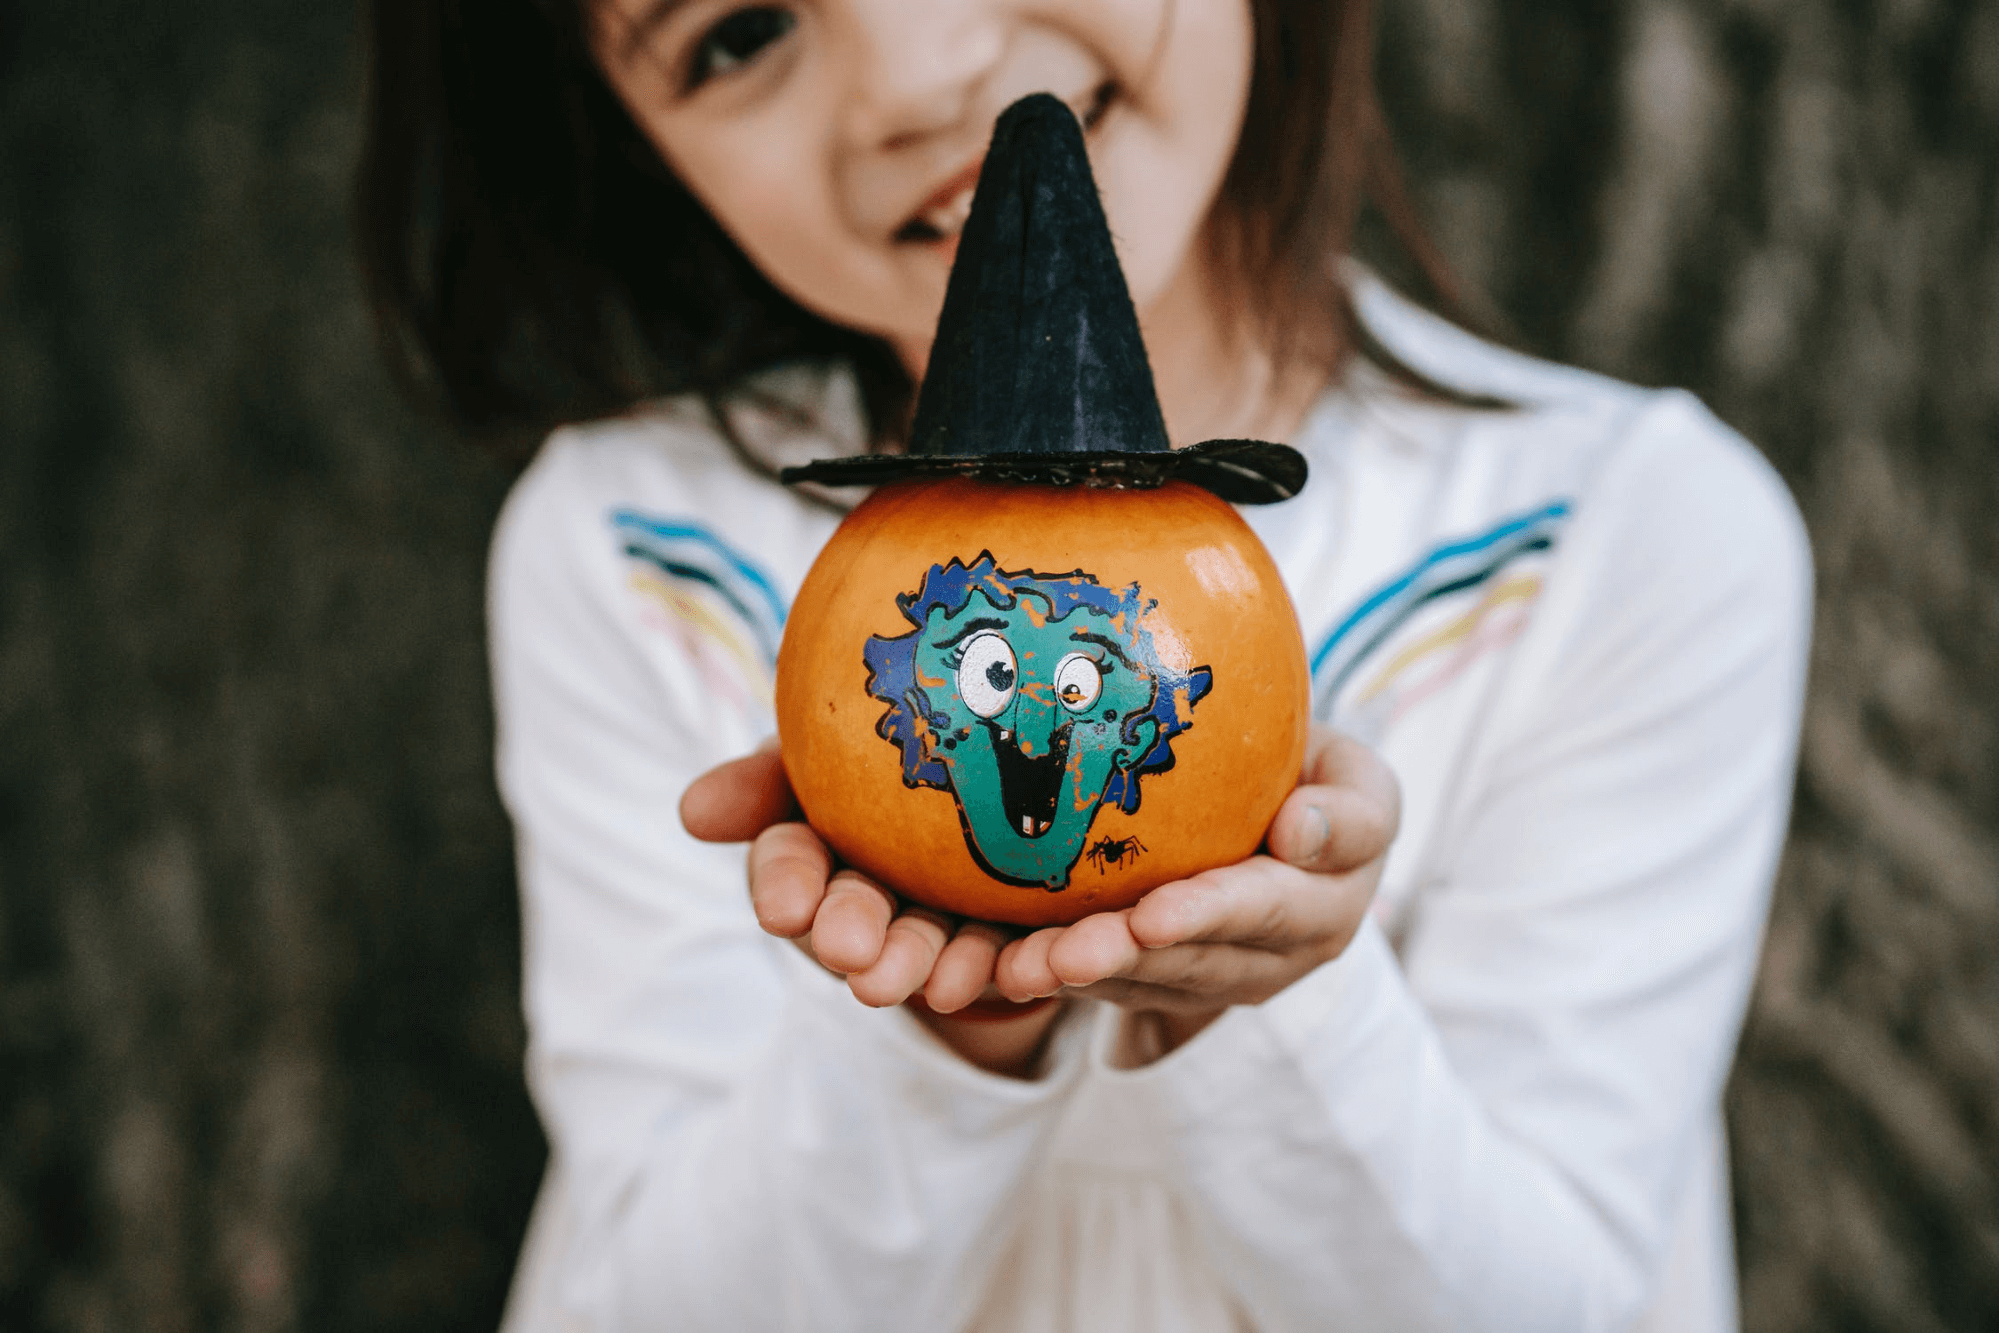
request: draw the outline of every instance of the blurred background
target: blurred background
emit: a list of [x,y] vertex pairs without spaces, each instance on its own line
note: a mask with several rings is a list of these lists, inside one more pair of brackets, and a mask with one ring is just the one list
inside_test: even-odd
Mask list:
[[[507,827],[492,790],[480,596],[485,539],[510,477],[410,414],[377,368],[346,237],[361,71],[348,4],[0,0],[0,1330],[473,1330],[493,1327],[544,1152],[519,1076],[518,931]],[[1800,498],[1819,562],[1818,637],[1796,815],[1753,1012],[1730,1092],[1745,1319],[1753,1332],[1999,1328],[1999,310],[1999,5],[1941,0],[1382,0],[1381,65],[1393,122],[1430,225],[1485,320],[1517,346],[1647,383],[1688,385],[1767,451]]]

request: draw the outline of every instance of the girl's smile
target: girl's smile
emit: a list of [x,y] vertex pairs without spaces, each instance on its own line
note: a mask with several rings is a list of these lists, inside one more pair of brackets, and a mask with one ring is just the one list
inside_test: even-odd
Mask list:
[[947,180],[896,234],[897,241],[905,243],[929,243],[955,256],[956,241],[971,212],[972,200],[983,159],[975,159],[970,165]]
[[1173,345],[1214,342],[1217,324],[1199,239],[1233,152],[1249,88],[1253,37],[1246,0],[809,0],[749,6],[730,0],[596,0],[592,42],[605,76],[650,142],[754,263],[794,300],[838,323],[885,338],[920,377],[987,138],[1001,109],[1031,91],[1062,97],[1086,124],[1091,157],[1128,281],[1156,361],[1174,361]]

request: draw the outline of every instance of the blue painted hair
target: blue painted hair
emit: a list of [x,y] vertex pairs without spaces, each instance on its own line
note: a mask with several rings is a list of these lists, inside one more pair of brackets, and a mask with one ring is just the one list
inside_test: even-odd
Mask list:
[[934,710],[916,678],[916,654],[921,635],[935,610],[956,616],[978,591],[998,608],[1012,610],[1023,591],[1048,599],[1052,623],[1080,608],[1111,619],[1123,615],[1131,660],[1143,664],[1155,682],[1150,708],[1122,719],[1122,739],[1136,744],[1139,724],[1149,718],[1159,725],[1153,744],[1135,766],[1113,771],[1102,800],[1131,814],[1140,807],[1138,778],[1145,773],[1166,771],[1174,765],[1170,739],[1192,726],[1190,712],[1212,687],[1212,673],[1205,665],[1183,673],[1161,663],[1143,616],[1157,603],[1143,598],[1137,583],[1113,592],[1081,570],[1065,575],[999,571],[989,551],[968,565],[957,559],[930,568],[916,593],[898,595],[897,606],[914,629],[897,637],[870,636],[864,647],[868,692],[889,706],[875,728],[901,750],[905,785],[949,789],[945,766],[926,755],[916,718],[919,713],[937,730],[948,729],[949,719]]

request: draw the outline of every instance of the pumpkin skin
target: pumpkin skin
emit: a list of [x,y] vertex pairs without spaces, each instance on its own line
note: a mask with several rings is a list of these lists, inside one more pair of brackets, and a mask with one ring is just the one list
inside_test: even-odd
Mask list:
[[906,898],[952,914],[1024,926],[1066,924],[1090,913],[1125,908],[1155,886],[1251,856],[1300,773],[1309,721],[1309,672],[1295,612],[1269,553],[1229,504],[1184,481],[1146,490],[1016,485],[942,477],[879,488],[837,528],[805,579],[785,627],[777,666],[776,709],[784,765],[806,819],[840,858]]

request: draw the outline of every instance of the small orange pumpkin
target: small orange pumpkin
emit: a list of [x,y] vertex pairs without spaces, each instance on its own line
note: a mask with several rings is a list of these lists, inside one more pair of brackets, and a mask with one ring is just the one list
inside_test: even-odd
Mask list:
[[998,120],[951,274],[906,450],[815,462],[780,474],[785,480],[880,487],[836,530],[800,589],[780,647],[776,705],[784,763],[805,815],[841,858],[909,899],[968,917],[1034,927],[1128,906],[1152,887],[1251,855],[1299,773],[1306,738],[1309,679],[1296,617],[1272,560],[1228,502],[1270,503],[1297,493],[1307,478],[1305,459],[1283,443],[1223,439],[1170,447],[1135,314],[1091,175],[1080,124],[1059,99],[1032,94]]
[[910,900],[973,918],[1032,927],[1129,906],[1152,887],[1252,855],[1300,772],[1309,718],[1309,675],[1296,616],[1271,557],[1229,503],[1186,481],[1150,489],[1002,484],[948,476],[881,487],[832,536],[799,591],[778,656],[776,709],[785,768],[808,820],[839,857]]

